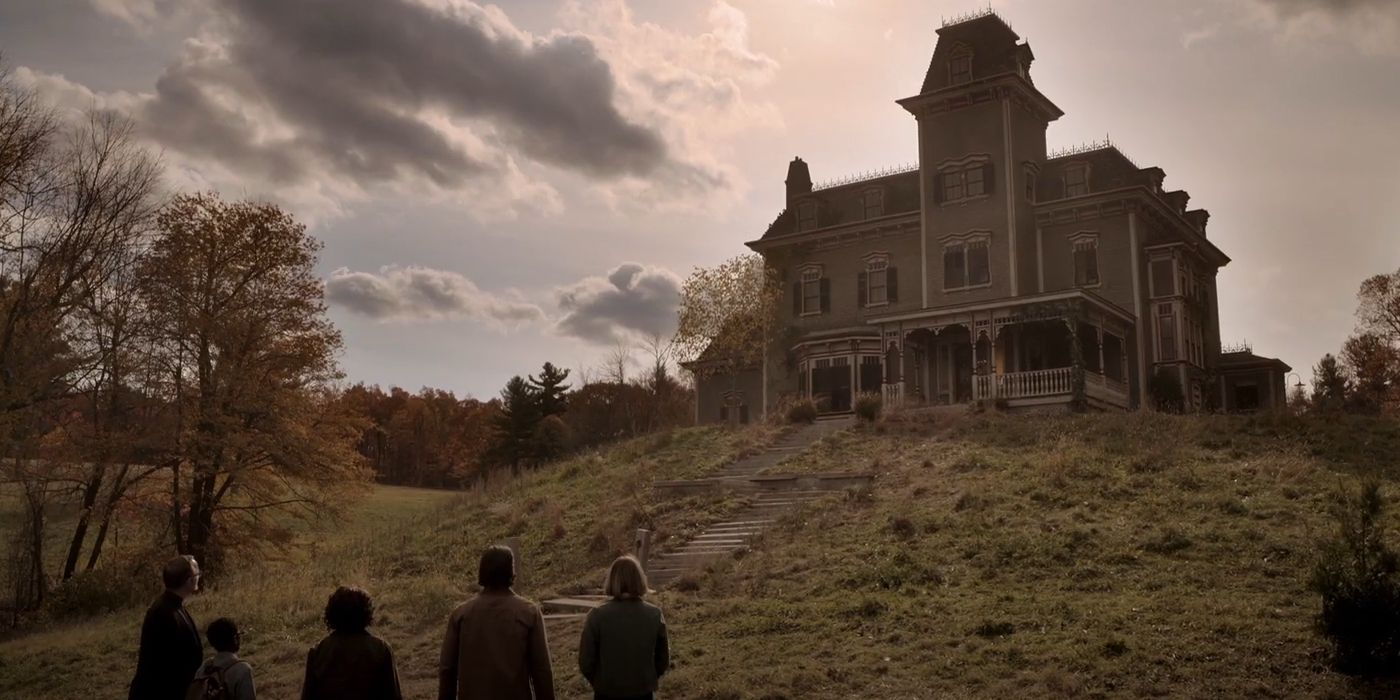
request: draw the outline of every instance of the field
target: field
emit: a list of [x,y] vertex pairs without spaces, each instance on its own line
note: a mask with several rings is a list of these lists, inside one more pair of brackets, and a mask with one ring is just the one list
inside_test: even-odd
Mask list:
[[[1325,644],[1310,629],[1318,601],[1305,588],[1314,545],[1334,527],[1327,511],[1338,489],[1353,488],[1362,472],[1384,477],[1393,502],[1400,427],[1380,421],[1138,415],[1016,417],[902,415],[829,438],[786,469],[815,471],[870,470],[878,474],[873,488],[836,495],[787,517],[745,556],[715,564],[658,597],[672,628],[675,668],[662,682],[667,698],[1194,697],[1395,697],[1400,686],[1356,681],[1328,670]],[[199,621],[230,613],[247,624],[246,650],[265,698],[295,698],[305,651],[321,634],[318,616],[326,594],[339,582],[360,583],[377,596],[376,632],[394,646],[407,697],[431,697],[441,625],[452,604],[471,593],[475,557],[483,545],[514,535],[523,539],[522,593],[537,598],[593,586],[603,566],[639,526],[653,526],[662,537],[683,534],[737,506],[722,497],[658,502],[648,491],[652,480],[700,475],[768,438],[771,428],[741,430],[691,429],[634,441],[462,495],[378,487],[344,523],[307,534],[287,557],[226,575],[190,606]],[[133,607],[90,619],[66,622],[0,643],[0,697],[89,698],[110,696],[129,679],[141,609]],[[578,623],[564,621],[549,628],[561,698],[590,697],[573,666]]]

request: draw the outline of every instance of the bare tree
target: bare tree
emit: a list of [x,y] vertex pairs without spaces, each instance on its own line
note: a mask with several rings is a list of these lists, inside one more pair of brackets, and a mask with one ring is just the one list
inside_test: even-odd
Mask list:
[[[79,397],[105,381],[100,377],[111,359],[112,344],[98,341],[86,312],[98,296],[107,292],[139,246],[155,209],[159,164],[135,143],[131,123],[113,114],[93,113],[82,123],[65,128],[32,91],[20,89],[0,70],[0,428],[4,436],[3,479],[19,485],[26,503],[27,556],[30,598],[19,602],[26,607],[40,603],[47,584],[42,547],[48,499],[58,490],[86,483],[80,466],[76,478],[68,461],[49,460],[44,439],[65,427]],[[67,460],[75,456],[71,451],[61,454]]]

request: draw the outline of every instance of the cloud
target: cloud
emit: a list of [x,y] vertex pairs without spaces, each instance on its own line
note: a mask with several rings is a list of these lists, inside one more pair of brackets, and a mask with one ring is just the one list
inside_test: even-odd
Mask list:
[[1348,44],[1354,44],[1367,53],[1378,55],[1394,55],[1400,52],[1400,3],[1395,0],[1253,0],[1255,7],[1261,11],[1260,21],[1286,41],[1303,41],[1320,37],[1342,37]]
[[754,97],[756,90],[773,81],[780,67],[776,60],[750,47],[748,18],[741,10],[721,0],[712,3],[706,15],[707,31],[690,35],[636,19],[625,0],[567,0],[561,13],[566,29],[588,37],[615,71],[620,109],[643,122],[656,125],[670,147],[674,157],[647,177],[625,176],[600,188],[614,206],[646,209],[711,210],[728,206],[747,190],[747,181],[729,162],[731,138],[760,130],[782,129],[783,121],[776,105]]
[[563,314],[554,325],[558,333],[599,344],[612,344],[626,338],[656,334],[667,335],[674,331],[682,281],[675,273],[664,268],[647,266],[636,263],[624,263],[613,269],[604,277],[589,277],[557,291],[557,304]]
[[1182,48],[1188,50],[1195,45],[1209,40],[1217,36],[1223,27],[1218,23],[1212,23],[1207,25],[1191,30],[1182,35],[1180,41]]
[[484,321],[503,329],[507,329],[546,319],[544,311],[536,305],[517,297],[499,295],[484,291],[469,279],[455,272],[412,266],[408,267],[386,266],[376,272],[358,272],[343,268],[334,271],[325,286],[327,299],[333,304],[358,315],[381,321],[420,321],[454,319],[467,319]]

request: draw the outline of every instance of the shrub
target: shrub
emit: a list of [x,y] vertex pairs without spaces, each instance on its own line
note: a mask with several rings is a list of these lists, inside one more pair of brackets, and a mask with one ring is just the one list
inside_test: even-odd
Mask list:
[[1385,542],[1383,523],[1384,498],[1378,482],[1371,481],[1362,485],[1356,498],[1338,497],[1334,511],[1339,527],[1334,539],[1323,542],[1309,582],[1310,589],[1322,597],[1322,608],[1317,621],[1317,630],[1332,642],[1336,669],[1350,673],[1392,672],[1400,668],[1400,578],[1397,574],[1397,555]]
[[803,399],[794,402],[787,410],[786,416],[789,423],[805,423],[809,424],[815,421],[818,413],[816,404],[811,399]]
[[858,418],[867,422],[874,422],[879,419],[882,411],[882,399],[879,393],[873,392],[864,392],[857,396],[854,407],[854,411]]
[[555,414],[544,418],[536,427],[534,431],[534,448],[537,458],[542,461],[555,459],[564,455],[571,449],[573,442],[572,430],[564,420]]

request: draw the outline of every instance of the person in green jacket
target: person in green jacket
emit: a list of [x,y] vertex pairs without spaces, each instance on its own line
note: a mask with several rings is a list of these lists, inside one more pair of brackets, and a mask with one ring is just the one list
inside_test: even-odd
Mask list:
[[579,668],[594,690],[596,700],[653,700],[659,678],[670,668],[669,645],[665,620],[660,608],[642,600],[648,591],[646,578],[638,559],[629,555],[615,559],[608,572],[604,587],[609,601],[591,611],[586,618],[579,646]]

